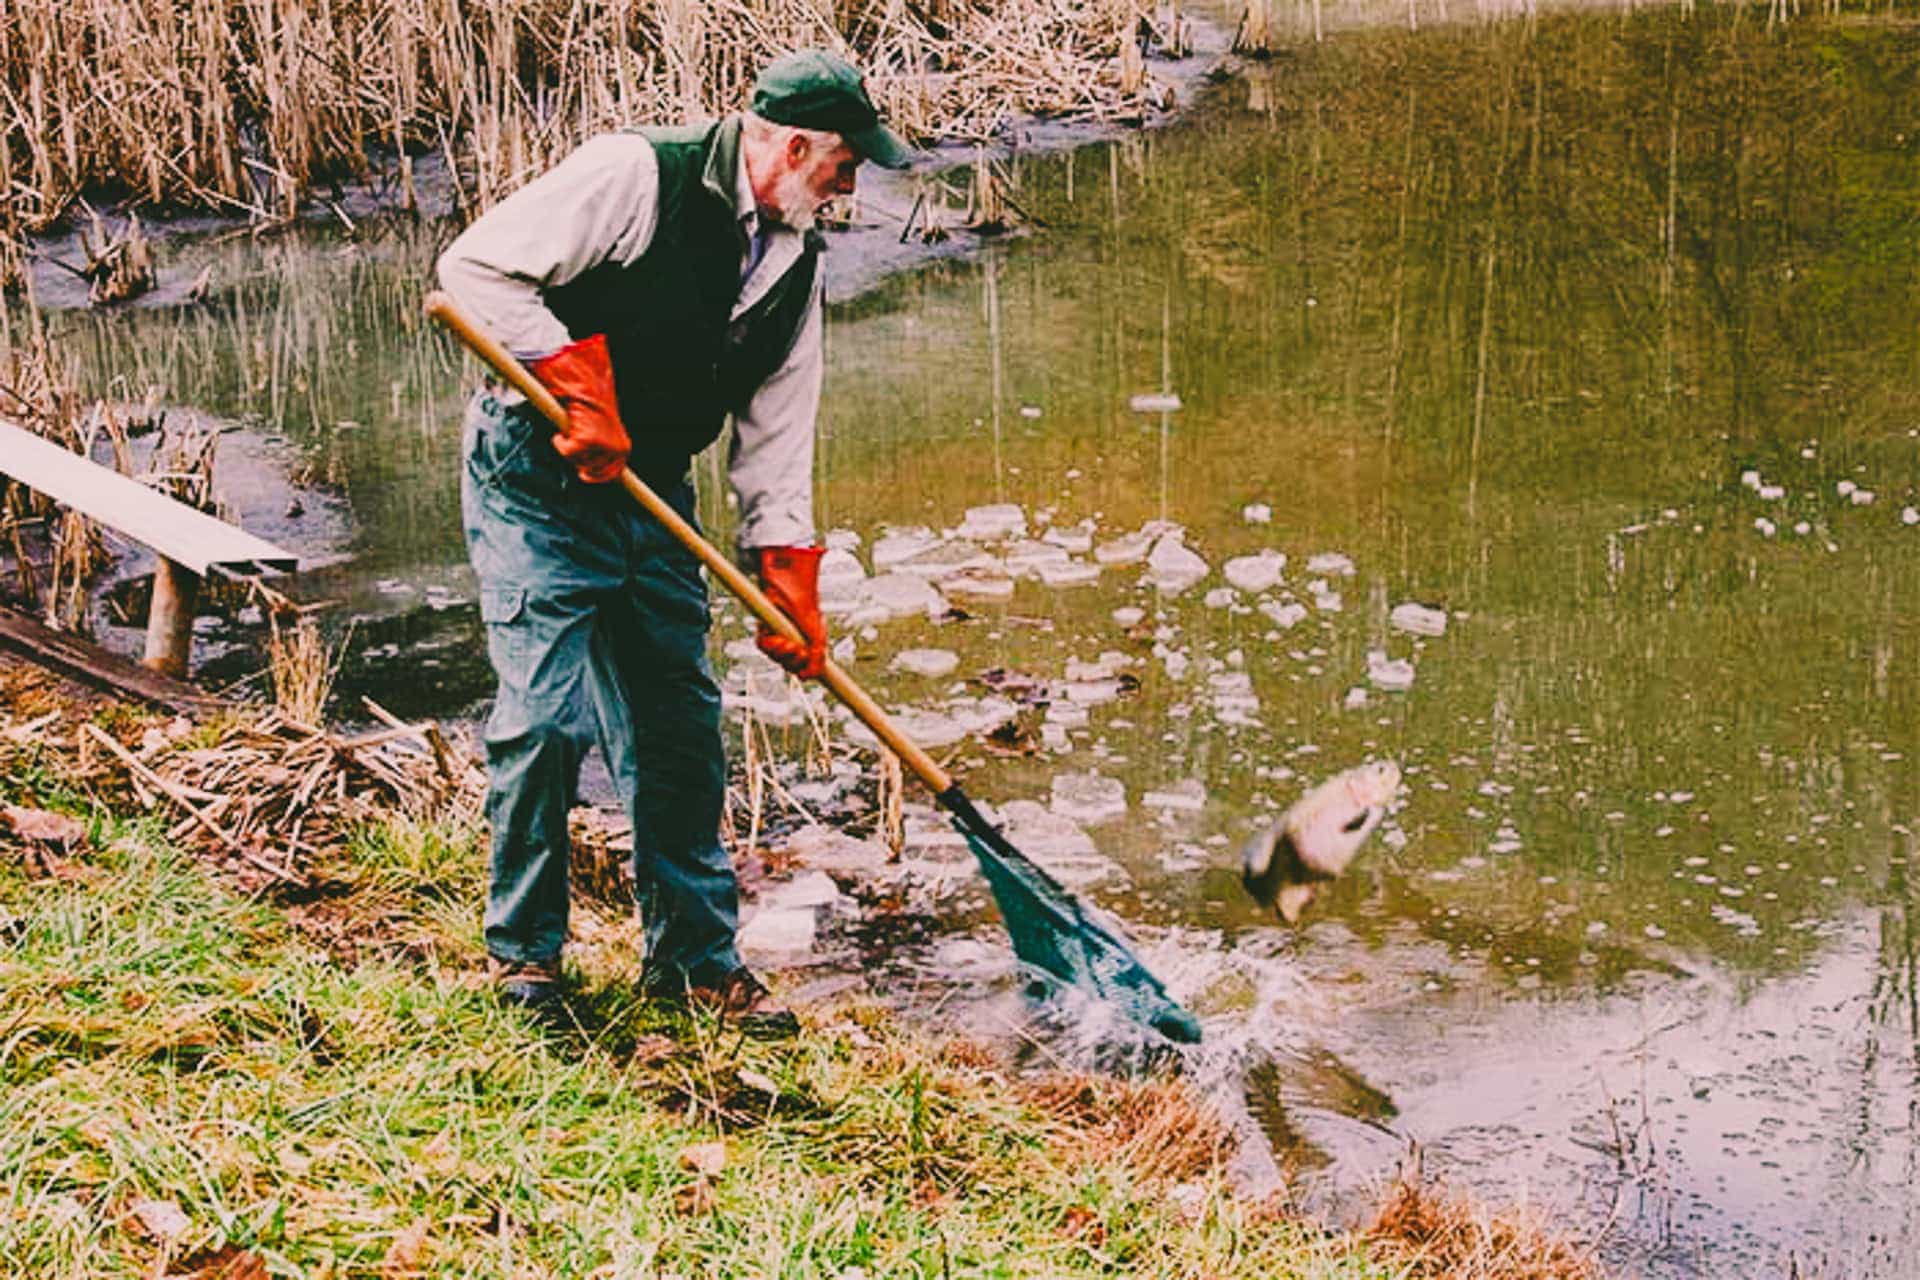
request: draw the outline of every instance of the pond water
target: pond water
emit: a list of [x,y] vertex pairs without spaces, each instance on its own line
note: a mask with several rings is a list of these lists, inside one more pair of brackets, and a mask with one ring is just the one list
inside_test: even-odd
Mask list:
[[[1334,1214],[1418,1141],[1427,1167],[1489,1199],[1541,1203],[1635,1274],[1919,1275],[1915,822],[1920,819],[1920,279],[1920,32],[1867,21],[1765,23],[1720,10],[1339,36],[1212,84],[1177,128],[1011,163],[1021,205],[1047,228],[978,258],[895,277],[833,313],[819,480],[821,527],[857,531],[863,557],[888,527],[956,528],[969,508],[1006,502],[1071,546],[1174,521],[1211,573],[1175,596],[1116,566],[1075,587],[1022,579],[1006,601],[965,600],[966,621],[895,620],[856,634],[855,674],[896,706],[940,707],[955,680],[998,666],[1060,680],[1070,662],[1118,651],[1139,688],[1060,723],[1068,749],[1008,760],[963,743],[955,757],[974,796],[1047,801],[1056,775],[1095,772],[1125,784],[1128,813],[1089,830],[1124,873],[1088,890],[1137,929],[1153,962],[1210,1022],[1202,1074],[1254,1134],[1242,1171],[1253,1184],[1301,1167]],[[55,318],[92,377],[249,422],[295,446],[319,494],[279,535],[334,557],[300,583],[358,620],[345,681],[406,713],[473,714],[489,692],[457,523],[458,358],[417,314],[428,263],[448,228],[376,221],[253,243],[172,242],[162,269],[219,264],[214,306]],[[1257,913],[1236,882],[1234,846],[1317,778],[1374,756],[1402,764],[1407,798],[1386,833],[1294,932]],[[898,982],[971,1031],[1004,1016],[1005,961],[987,927],[899,958]],[[1289,557],[1279,584],[1221,595],[1225,562],[1271,549]],[[955,651],[954,675],[909,675],[887,661],[908,647]],[[1388,623],[1407,601],[1446,611],[1445,634],[1418,638]],[[728,523],[717,468],[700,462],[709,526]],[[1145,795],[1198,782],[1203,804],[1149,809]],[[1369,677],[1374,652],[1412,665],[1410,688]],[[1133,397],[1170,391],[1178,412],[1135,412]],[[1353,572],[1307,569],[1323,553],[1346,556]],[[731,610],[716,644],[747,632]]]

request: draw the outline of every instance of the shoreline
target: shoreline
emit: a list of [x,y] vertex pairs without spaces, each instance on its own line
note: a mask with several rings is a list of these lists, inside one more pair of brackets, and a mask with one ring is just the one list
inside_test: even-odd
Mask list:
[[[1017,116],[1004,123],[991,145],[945,140],[926,146],[911,169],[897,173],[869,165],[862,168],[851,227],[828,229],[827,282],[829,307],[866,297],[892,278],[934,262],[975,256],[995,244],[1030,232],[1023,224],[983,233],[951,223],[938,241],[903,233],[919,195],[958,176],[968,181],[977,154],[999,162],[1018,152],[1061,153],[1175,125],[1189,118],[1194,98],[1229,55],[1233,31],[1189,14],[1190,50],[1177,59],[1158,52],[1146,58],[1147,71],[1167,105],[1134,122]],[[411,216],[423,224],[457,222],[463,216],[441,152],[409,156],[415,209],[402,203],[399,164],[390,153],[372,179],[324,184],[327,194],[311,193],[295,217],[269,223],[180,205],[146,208],[105,205],[110,230],[123,233],[131,216],[139,216],[148,244],[192,243],[215,238],[261,238],[336,225],[354,236],[361,221]],[[86,259],[81,240],[87,214],[71,207],[52,228],[24,234],[29,291],[21,300],[48,314],[83,309],[103,312],[193,305],[191,278],[158,272],[153,287],[132,299],[94,306],[75,270]]]
[[[73,755],[76,724],[102,725],[157,770],[248,729],[231,718],[202,728],[66,689],[0,653],[0,802],[0,927],[12,943],[0,961],[0,1017],[10,1029],[4,1077],[18,1105],[47,1109],[49,1123],[18,1127],[0,1148],[0,1168],[59,1212],[0,1218],[0,1250],[28,1274],[202,1274],[212,1260],[269,1259],[294,1272],[384,1255],[383,1270],[470,1258],[510,1235],[522,1275],[629,1274],[633,1227],[650,1240],[648,1273],[731,1276],[741,1235],[783,1252],[773,1274],[890,1275],[1048,1257],[1050,1274],[1206,1274],[1249,1279],[1330,1269],[1365,1277],[1587,1280],[1599,1271],[1531,1214],[1490,1211],[1410,1174],[1354,1229],[1317,1226],[1278,1197],[1250,1198],[1232,1189],[1232,1141],[1216,1112],[1185,1077],[1016,1069],[988,1046],[922,1033],[856,992],[810,1003],[799,1040],[761,1045],[710,1019],[653,1007],[631,989],[640,937],[632,921],[578,903],[570,1022],[547,1030],[492,1002],[482,972],[477,923],[443,907],[472,900],[483,859],[477,827],[453,812],[376,815],[340,847],[315,849],[303,870],[325,878],[307,891],[264,883],[233,859],[168,838],[111,754]],[[195,1119],[215,1099],[229,1123],[276,1133],[274,1144],[221,1142]],[[187,1158],[206,1178],[178,1175]],[[95,1156],[111,1140],[110,1171]]]

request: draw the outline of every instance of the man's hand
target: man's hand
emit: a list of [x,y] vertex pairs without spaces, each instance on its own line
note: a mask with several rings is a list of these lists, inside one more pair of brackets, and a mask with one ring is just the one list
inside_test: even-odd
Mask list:
[[553,440],[555,451],[564,459],[573,463],[582,482],[597,484],[615,481],[626,467],[632,444],[619,416],[612,370],[604,334],[598,334],[571,344],[529,365],[531,373],[553,393],[567,411],[568,425]]
[[762,624],[756,642],[761,651],[795,676],[814,678],[822,673],[827,656],[827,635],[819,604],[818,577],[823,547],[759,547],[757,559],[758,577],[768,597],[797,625],[805,642],[790,640]]

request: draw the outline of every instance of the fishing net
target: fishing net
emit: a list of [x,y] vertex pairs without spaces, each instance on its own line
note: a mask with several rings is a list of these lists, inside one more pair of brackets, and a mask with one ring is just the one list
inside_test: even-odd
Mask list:
[[1133,1020],[1178,1043],[1197,1043],[1202,1036],[1198,1020],[1168,995],[1162,983],[1139,961],[1125,941],[1087,910],[1072,894],[1007,841],[956,786],[939,795],[976,857],[991,888],[1019,960],[1064,985],[1107,1001]]

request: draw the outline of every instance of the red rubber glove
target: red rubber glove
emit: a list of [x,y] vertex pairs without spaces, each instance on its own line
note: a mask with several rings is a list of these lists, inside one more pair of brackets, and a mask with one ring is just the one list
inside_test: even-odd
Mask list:
[[631,443],[619,416],[611,364],[603,333],[570,344],[530,365],[530,371],[558,399],[567,412],[568,424],[553,440],[555,451],[564,459],[574,464],[581,481],[597,485],[618,479],[627,464]]
[[822,673],[827,656],[827,635],[819,604],[818,577],[823,547],[766,547],[758,549],[758,576],[765,593],[796,625],[805,638],[804,643],[790,640],[762,624],[756,643],[761,651],[791,673],[802,678],[816,678]]

